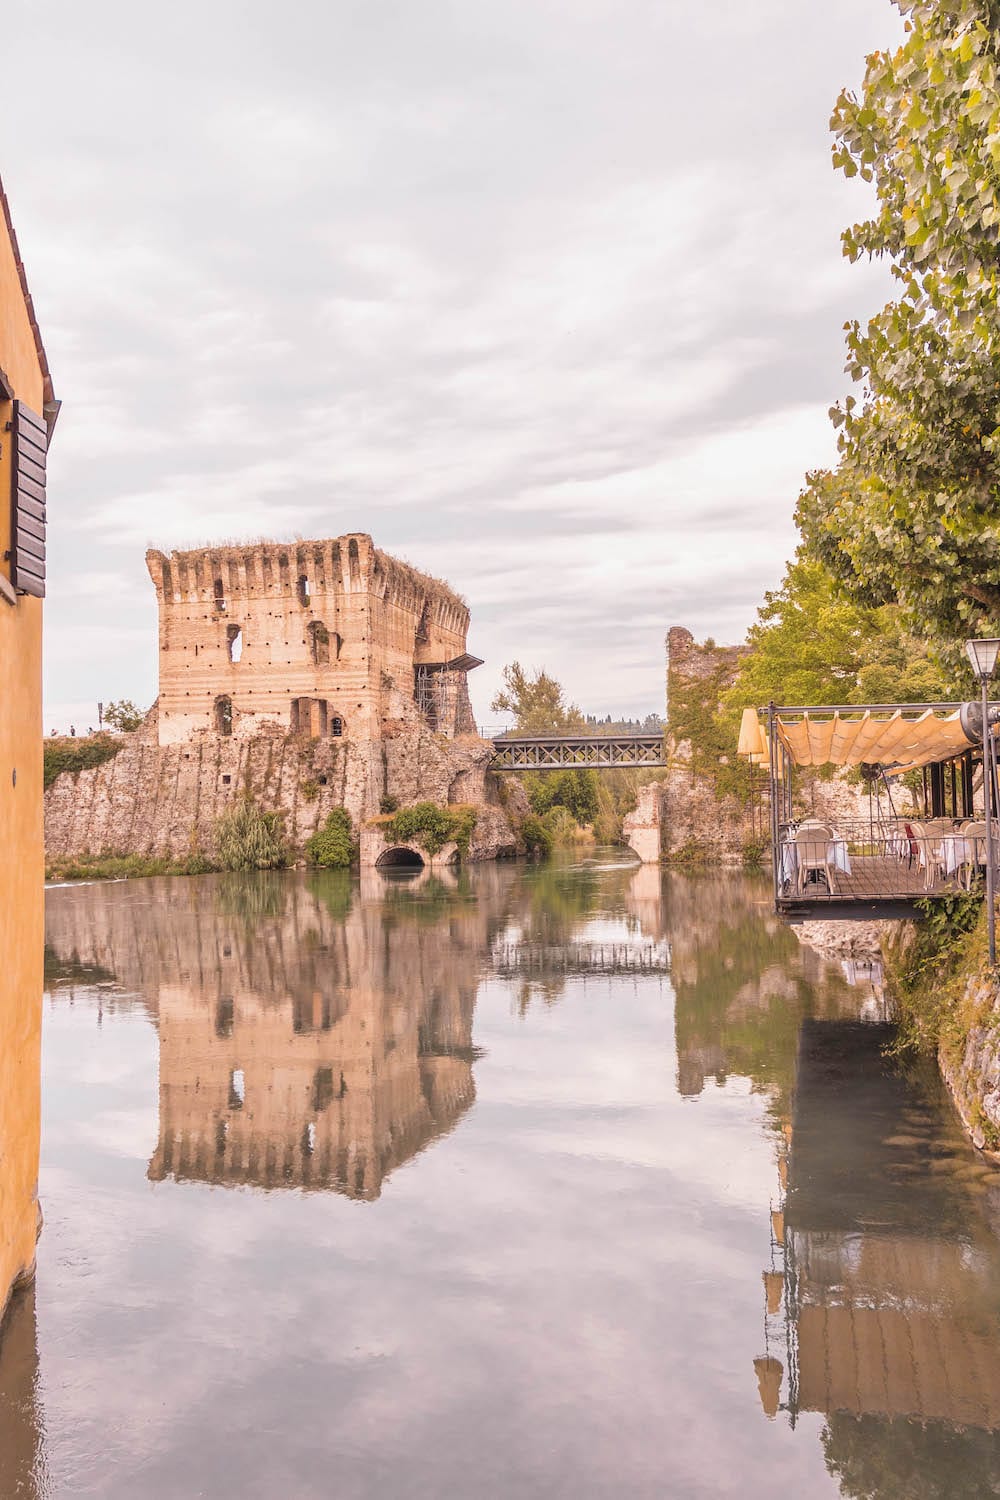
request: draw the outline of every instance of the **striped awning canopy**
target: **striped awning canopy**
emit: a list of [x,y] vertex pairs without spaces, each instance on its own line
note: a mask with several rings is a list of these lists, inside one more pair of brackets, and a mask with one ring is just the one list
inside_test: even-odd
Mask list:
[[855,766],[864,763],[909,769],[947,760],[968,750],[971,742],[961,723],[957,706],[948,711],[930,705],[922,709],[886,711],[863,708],[831,711],[803,710],[779,712],[775,720],[776,734],[797,766]]

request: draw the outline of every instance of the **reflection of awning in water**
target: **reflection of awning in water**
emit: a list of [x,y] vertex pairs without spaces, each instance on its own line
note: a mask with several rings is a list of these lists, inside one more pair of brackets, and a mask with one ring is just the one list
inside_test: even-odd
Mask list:
[[798,1409],[802,1410],[915,1417],[990,1430],[1000,1428],[1000,1370],[993,1328],[958,1321],[948,1309],[941,1311],[852,1305],[801,1306],[798,1316]]
[[983,1210],[974,1157],[930,1085],[912,1077],[885,1053],[894,1033],[888,1026],[806,1020],[800,1032],[786,1218],[786,1265],[794,1266],[796,1368],[795,1409],[945,1422],[959,1428],[1000,1431],[1000,1346],[996,1337],[1000,1251]]

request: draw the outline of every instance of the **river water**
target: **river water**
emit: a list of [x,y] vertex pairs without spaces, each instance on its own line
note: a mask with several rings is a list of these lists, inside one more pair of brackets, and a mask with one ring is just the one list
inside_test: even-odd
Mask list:
[[36,1287],[17,1301],[0,1350],[0,1495],[37,1497],[291,1497],[295,1500],[447,1497],[976,1497],[1000,1493],[1000,1175],[964,1143],[933,1074],[894,1062],[879,975],[819,957],[771,914],[766,886],[740,874],[691,877],[628,865],[615,851],[552,867],[498,866],[412,879],[297,874],[134,881],[48,891],[41,1239]]

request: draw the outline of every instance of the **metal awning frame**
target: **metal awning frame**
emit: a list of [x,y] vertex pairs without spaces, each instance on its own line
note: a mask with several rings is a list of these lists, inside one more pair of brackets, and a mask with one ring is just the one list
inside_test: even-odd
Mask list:
[[[887,723],[901,719],[910,723],[936,715],[957,716],[963,705],[959,702],[828,705],[767,705],[756,710],[766,723],[765,754],[769,763],[772,861],[776,909],[788,904],[779,899],[779,867],[781,840],[787,825],[793,821],[793,776],[797,765],[779,731],[779,721],[790,719],[830,720],[837,716],[859,721],[875,719]],[[952,746],[940,759],[882,764],[876,760],[870,763],[879,765],[888,791],[888,779],[914,769],[922,771],[924,803],[947,800],[946,770],[949,766],[952,809],[957,809],[959,788],[963,803],[971,806],[973,799],[973,767],[982,768],[982,749],[967,738],[962,745]],[[991,738],[992,785],[997,793],[997,725]],[[1000,704],[990,703],[989,707],[1000,717]]]

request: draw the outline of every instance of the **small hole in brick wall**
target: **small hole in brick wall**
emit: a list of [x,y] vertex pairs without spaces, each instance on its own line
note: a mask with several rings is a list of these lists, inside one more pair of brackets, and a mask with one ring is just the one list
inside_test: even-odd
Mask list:
[[320,786],[326,786],[328,782],[328,779],[326,775],[320,775],[317,779]]
[[221,778],[223,785],[231,785],[231,774],[223,774]]

